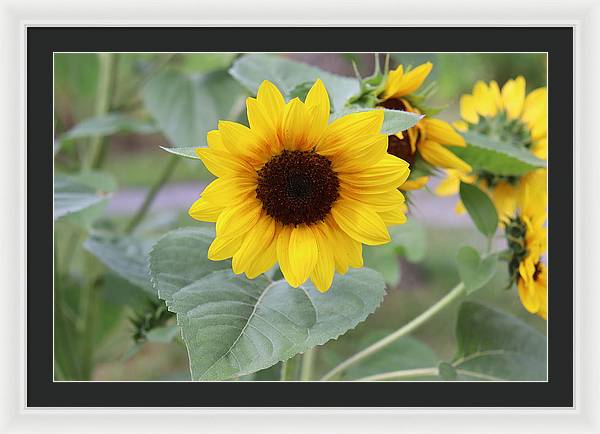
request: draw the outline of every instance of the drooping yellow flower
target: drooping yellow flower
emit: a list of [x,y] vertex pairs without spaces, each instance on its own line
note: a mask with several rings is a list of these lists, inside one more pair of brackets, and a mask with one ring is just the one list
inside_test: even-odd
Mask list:
[[[469,172],[471,167],[449,150],[446,146],[454,146],[465,147],[465,142],[462,136],[447,122],[427,116],[405,132],[389,136],[388,152],[405,160],[413,167],[417,158],[421,158],[427,163],[435,168],[449,168]],[[380,106],[391,109],[400,110],[421,114],[421,110],[411,101],[415,93],[421,86],[429,74],[433,66],[431,62],[426,62],[409,71],[404,72],[403,64],[389,73]],[[400,189],[405,190],[419,189],[428,183],[429,176],[416,176],[409,179]]]
[[516,280],[519,295],[522,305],[530,312],[536,314],[546,319],[547,313],[547,267],[541,260],[547,249],[547,230],[545,226],[547,215],[547,195],[545,174],[539,171],[524,186],[518,201],[518,214],[513,218],[509,219],[505,229],[509,247],[512,252],[512,256],[509,267],[512,279]]
[[[527,150],[542,160],[547,160],[547,91],[545,87],[539,88],[526,95],[526,83],[524,77],[520,76],[506,82],[501,91],[496,81],[487,83],[479,81],[475,84],[472,93],[461,96],[460,101],[461,120],[453,124],[460,131],[474,131],[481,134]],[[499,175],[483,170],[479,170],[471,174],[474,182],[487,191],[494,202],[502,220],[513,215],[517,206],[517,200],[528,180],[528,176],[509,176]],[[446,195],[459,193],[457,184],[454,192],[446,190]],[[455,173],[446,173],[451,178],[455,178]]]
[[212,260],[232,259],[233,272],[253,278],[268,270],[278,262],[285,279],[294,287],[300,286],[309,278],[320,291],[328,291],[336,271],[343,274],[351,267],[362,267],[362,244],[377,245],[391,241],[386,225],[405,223],[406,218],[402,208],[404,197],[397,189],[409,175],[408,163],[387,153],[387,136],[380,133],[384,113],[378,110],[349,114],[329,124],[330,104],[327,92],[322,82],[317,80],[303,102],[296,97],[287,103],[273,83],[263,81],[255,98],[247,98],[248,127],[234,122],[220,121],[217,129],[208,133],[208,148],[199,148],[196,153],[217,179],[208,185],[188,213],[196,220],[216,222],[216,237],[209,248],[208,257]]

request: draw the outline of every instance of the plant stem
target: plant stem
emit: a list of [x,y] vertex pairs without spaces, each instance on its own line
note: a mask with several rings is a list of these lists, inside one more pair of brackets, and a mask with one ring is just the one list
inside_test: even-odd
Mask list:
[[354,381],[369,381],[392,380],[398,380],[417,377],[428,376],[438,376],[438,367],[434,367],[430,368],[422,368],[387,372],[364,377]]
[[340,374],[348,368],[377,352],[404,336],[408,335],[457,299],[461,297],[465,294],[464,284],[462,282],[457,285],[445,296],[420,315],[396,331],[380,340],[346,360],[334,368],[321,378],[321,381],[326,381]]
[[295,356],[283,362],[281,368],[281,374],[280,381],[292,381],[296,380],[296,376],[298,369],[299,363],[299,357]]
[[314,362],[316,354],[316,348],[311,348],[304,353],[302,357],[302,361],[300,379],[302,381],[310,381],[312,377],[313,371]]
[[163,170],[160,176],[152,186],[148,192],[142,204],[125,229],[125,233],[129,234],[136,228],[146,215],[157,194],[170,177],[176,167],[180,157],[172,155]]
[[[109,108],[111,97],[110,92],[112,88],[111,81],[113,75],[111,71],[113,66],[113,53],[98,53],[99,67],[99,74],[94,115],[99,116],[106,114]],[[102,154],[102,146],[103,140],[102,136],[96,136],[92,138],[89,149],[84,162],[84,169],[90,169],[96,167],[99,160]]]

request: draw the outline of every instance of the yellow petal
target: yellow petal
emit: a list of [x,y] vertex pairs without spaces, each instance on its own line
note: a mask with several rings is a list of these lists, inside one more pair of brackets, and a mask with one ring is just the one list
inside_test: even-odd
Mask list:
[[297,287],[301,284],[294,274],[294,269],[291,265],[290,258],[290,247],[289,249],[291,233],[293,227],[289,226],[281,226],[277,232],[278,233],[276,245],[277,258],[278,260],[280,269],[286,281],[293,287]]
[[367,206],[355,201],[344,199],[339,199],[332,208],[331,213],[339,227],[351,237],[357,241],[370,245],[375,245],[384,244],[390,241],[390,237],[384,222],[378,214]]
[[402,78],[404,74],[403,69],[403,65],[399,65],[396,69],[389,72],[388,75],[383,96],[384,99],[388,99],[394,97],[395,94],[399,92],[402,84]]
[[283,120],[283,144],[285,149],[290,150],[307,150],[313,147],[316,143],[308,143],[308,134],[310,127],[311,119],[305,105],[297,98],[295,98],[286,105]]
[[428,163],[436,167],[457,169],[464,172],[469,172],[472,170],[470,165],[462,160],[445,147],[436,142],[429,140],[427,140],[419,145],[419,153]]
[[222,211],[224,207],[216,205],[212,203],[201,197],[193,203],[188,212],[190,216],[196,220],[210,222],[216,222],[219,215]]
[[255,224],[259,217],[261,210],[261,206],[256,199],[243,202],[239,205],[227,208],[220,214],[216,224],[216,230],[217,236],[221,236],[226,238],[239,236],[247,232],[250,227]]
[[502,96],[505,109],[509,119],[515,119],[519,117],[522,111],[525,98],[525,80],[521,75],[514,80],[510,80],[506,82],[502,89]]
[[218,130],[212,130],[207,133],[207,141],[209,149],[224,152],[228,152],[223,143],[221,135]]
[[218,125],[225,148],[234,156],[238,156],[252,162],[261,163],[265,161],[269,154],[269,150],[262,143],[259,137],[249,128],[241,124],[234,122],[220,120]]
[[427,140],[429,139],[444,145],[459,146],[463,147],[467,145],[462,135],[458,134],[450,124],[442,120],[431,118],[426,118],[422,120],[425,128]]
[[202,193],[202,197],[210,202],[223,208],[236,205],[242,201],[245,201],[248,197],[253,195],[256,189],[256,181],[248,177],[244,178],[238,178],[222,177],[213,181],[206,187]]
[[402,224],[406,222],[407,218],[405,214],[406,210],[406,206],[405,205],[397,207],[396,209],[378,213],[386,225],[393,225]]
[[242,159],[233,155],[226,150],[217,150],[209,148],[197,148],[196,153],[210,172],[217,177],[228,176],[242,176],[255,173],[253,167]]
[[539,158],[545,160],[547,160],[548,151],[547,146],[547,138],[542,138],[544,139],[540,139],[534,143],[532,149],[532,153]]
[[477,124],[479,119],[476,108],[476,103],[474,97],[471,95],[467,94],[460,97],[460,109],[461,117],[466,121],[473,124]]
[[379,134],[366,137],[359,137],[355,140],[346,142],[347,147],[338,153],[332,160],[332,167],[334,171],[341,173],[347,173],[358,172],[366,170],[380,161],[387,155],[388,139],[386,135],[382,134]]
[[248,120],[251,129],[263,142],[264,146],[268,147],[272,153],[279,153],[282,149],[282,145],[279,138],[278,132],[280,128],[280,119],[272,119],[269,115],[269,111],[265,109],[264,105],[259,104],[257,100],[253,98],[247,98],[246,103]]
[[500,219],[513,216],[516,209],[518,194],[512,186],[506,182],[501,182],[492,189],[491,194],[493,201],[496,206]]
[[318,255],[318,247],[312,229],[306,225],[300,225],[292,229],[290,237],[289,248],[289,257],[290,265],[297,280],[298,286],[305,282],[313,271],[317,261]]
[[438,185],[435,190],[435,193],[440,196],[449,196],[453,195],[458,194],[460,186],[460,179],[457,175],[457,171],[452,169],[448,169],[446,178],[443,179]]
[[233,272],[237,274],[245,272],[247,277],[252,279],[271,268],[276,263],[275,236],[275,229],[276,223],[272,218],[263,213],[258,220],[252,230],[247,233],[240,247],[233,256],[232,265]]
[[489,90],[491,94],[497,109],[498,110],[504,109],[503,108],[503,102],[501,92],[498,84],[496,81],[492,80],[489,84]]
[[330,244],[334,241],[331,239],[327,225],[323,223],[324,224],[314,225],[312,228],[317,245],[318,253],[318,258],[310,277],[311,280],[317,289],[322,292],[327,291],[331,286],[333,280],[335,269],[335,264],[333,251],[334,245]]
[[477,81],[473,89],[473,95],[478,113],[484,116],[495,116],[497,111],[496,102],[493,94],[489,90],[487,84],[482,81]]
[[241,245],[245,236],[241,235],[236,237],[221,237],[217,236],[213,241],[210,246],[208,250],[208,259],[215,261],[223,260],[227,259],[231,257],[237,252]]
[[329,97],[323,82],[319,79],[314,84],[309,91],[305,100],[305,106],[307,107],[310,119],[310,124],[307,141],[315,145],[319,141],[327,126],[330,114],[330,102]]
[[404,183],[410,174],[409,165],[406,161],[392,155],[386,154],[383,158],[373,165],[362,171],[351,173],[339,173],[338,176],[341,185],[346,185],[350,188],[360,190],[360,189],[374,193],[382,193],[398,187]]
[[258,90],[256,99],[266,112],[268,117],[273,120],[273,123],[278,127],[281,123],[285,105],[285,101],[282,94],[274,84],[266,80],[261,83],[261,84]]
[[333,250],[336,271],[341,274],[345,274],[350,266],[357,268],[363,267],[362,248],[362,244],[348,236],[337,224],[331,215],[326,219],[326,223],[329,229],[329,234],[334,243],[335,247]]
[[454,121],[452,124],[455,129],[461,132],[466,132],[468,129],[468,124],[465,122],[461,120],[457,120],[459,121]]
[[371,110],[371,111],[352,113],[339,118],[329,125],[318,144],[316,148],[319,153],[327,156],[337,154],[346,148],[348,143],[353,143],[358,138],[366,137],[375,135],[379,133],[383,124],[384,116],[383,110]]
[[400,186],[400,190],[406,191],[417,190],[422,188],[427,184],[429,180],[429,176],[422,176],[416,178],[407,180],[405,183]]
[[522,113],[521,118],[530,128],[541,118],[547,119],[547,89],[543,87],[534,90],[528,94],[525,100]]
[[393,210],[405,202],[404,196],[400,191],[395,188],[382,193],[376,193],[366,192],[363,190],[351,190],[340,188],[340,196],[344,199],[351,199],[358,202],[367,207],[375,211],[380,212]]
[[396,98],[414,93],[423,83],[429,74],[433,66],[431,62],[427,62],[418,66],[407,73],[402,74],[401,79],[397,82],[393,83],[394,89],[394,94],[389,94],[388,98],[392,97]]

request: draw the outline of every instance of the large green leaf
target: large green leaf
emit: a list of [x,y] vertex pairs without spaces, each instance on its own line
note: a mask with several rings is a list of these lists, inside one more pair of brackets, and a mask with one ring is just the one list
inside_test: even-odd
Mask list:
[[374,110],[384,110],[384,121],[380,132],[389,135],[395,134],[401,131],[404,131],[417,124],[418,121],[423,118],[423,115],[413,113],[399,110],[395,110],[375,108],[352,107],[340,110],[333,113],[330,118],[330,122],[348,114],[360,112],[364,112]]
[[54,219],[77,213],[101,203],[107,199],[110,193],[116,189],[116,183],[111,175],[100,172],[90,172],[71,175],[56,174],[54,178]]
[[498,216],[497,211],[493,203],[487,194],[482,191],[475,185],[461,182],[459,191],[461,200],[478,230],[487,237],[490,238],[496,233],[498,225]]
[[495,273],[498,258],[498,254],[492,254],[482,259],[477,250],[470,246],[464,246],[457,252],[457,266],[460,277],[465,286],[467,293],[471,293],[479,289],[491,280]]
[[213,262],[206,259],[208,247],[214,235],[211,230],[204,228],[188,228],[169,233],[156,244],[150,255],[150,266],[153,282],[170,310],[176,313],[189,354],[193,380],[221,380],[248,374],[271,366],[317,345],[321,345],[355,327],[379,306],[385,293],[383,279],[374,271],[367,269],[352,270],[343,276],[336,276],[329,292],[320,293],[310,283],[298,288],[292,288],[283,280],[274,282],[263,276],[251,280],[232,274],[229,261]]
[[156,293],[153,288],[148,270],[147,258],[154,241],[153,239],[143,239],[132,236],[121,236],[99,232],[97,233],[91,233],[89,237],[84,243],[84,247],[112,271],[118,275],[156,297]]
[[546,163],[542,160],[537,158],[528,150],[521,147],[506,143],[472,131],[462,133],[469,146],[463,148],[457,147],[452,147],[452,151],[472,166],[476,170],[484,170],[495,174],[508,176],[513,175],[521,175],[534,169],[541,167],[545,167]]
[[224,71],[218,71],[203,75],[187,75],[174,70],[168,70],[156,76],[147,83],[143,90],[143,99],[146,107],[170,142],[176,147],[189,147],[206,146],[206,135],[209,130],[216,129],[219,120],[236,117],[239,109],[243,107],[241,98],[243,94],[242,87]]
[[229,72],[234,77],[255,95],[260,85],[264,80],[268,80],[275,84],[283,94],[289,97],[300,85],[311,84],[320,78],[323,82],[328,92],[334,111],[342,108],[348,99],[359,91],[359,84],[357,79],[337,75],[327,72],[315,67],[278,56],[262,54],[248,54],[235,61]]
[[452,365],[456,369],[460,379],[481,380],[521,380],[525,381],[540,380],[546,380],[547,375],[546,360],[547,338],[516,317],[484,305],[471,302],[464,302],[460,308],[456,328],[456,332],[458,344],[458,353]]

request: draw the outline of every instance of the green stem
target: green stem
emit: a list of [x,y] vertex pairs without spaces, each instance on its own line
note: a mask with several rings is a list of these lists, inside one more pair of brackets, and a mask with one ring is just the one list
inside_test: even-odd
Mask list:
[[302,357],[302,361],[300,379],[302,381],[310,381],[312,377],[313,373],[314,362],[316,354],[316,348],[311,348],[304,353]]
[[[99,74],[94,115],[99,116],[106,114],[109,108],[111,97],[110,92],[112,88],[111,84],[113,60],[113,53],[98,53],[99,67]],[[89,151],[86,155],[84,163],[84,168],[89,170],[97,166],[102,154],[103,140],[103,136],[94,136],[91,141]]]
[[125,233],[130,234],[138,226],[145,216],[159,191],[171,176],[179,161],[180,157],[172,155],[163,170],[160,176],[152,186],[148,192],[142,204],[125,229]]
[[438,367],[433,367],[431,368],[422,368],[387,372],[364,377],[354,381],[371,381],[394,380],[399,380],[417,377],[432,376],[438,376]]
[[283,362],[281,368],[281,374],[280,381],[292,381],[296,380],[299,362],[299,357],[295,356]]
[[420,315],[396,331],[376,342],[370,346],[351,357],[335,367],[320,379],[324,381],[331,379],[342,372],[366,358],[386,347],[392,343],[412,332],[438,313],[448,306],[457,299],[461,297],[465,294],[464,284],[462,282],[457,285],[445,296]]

